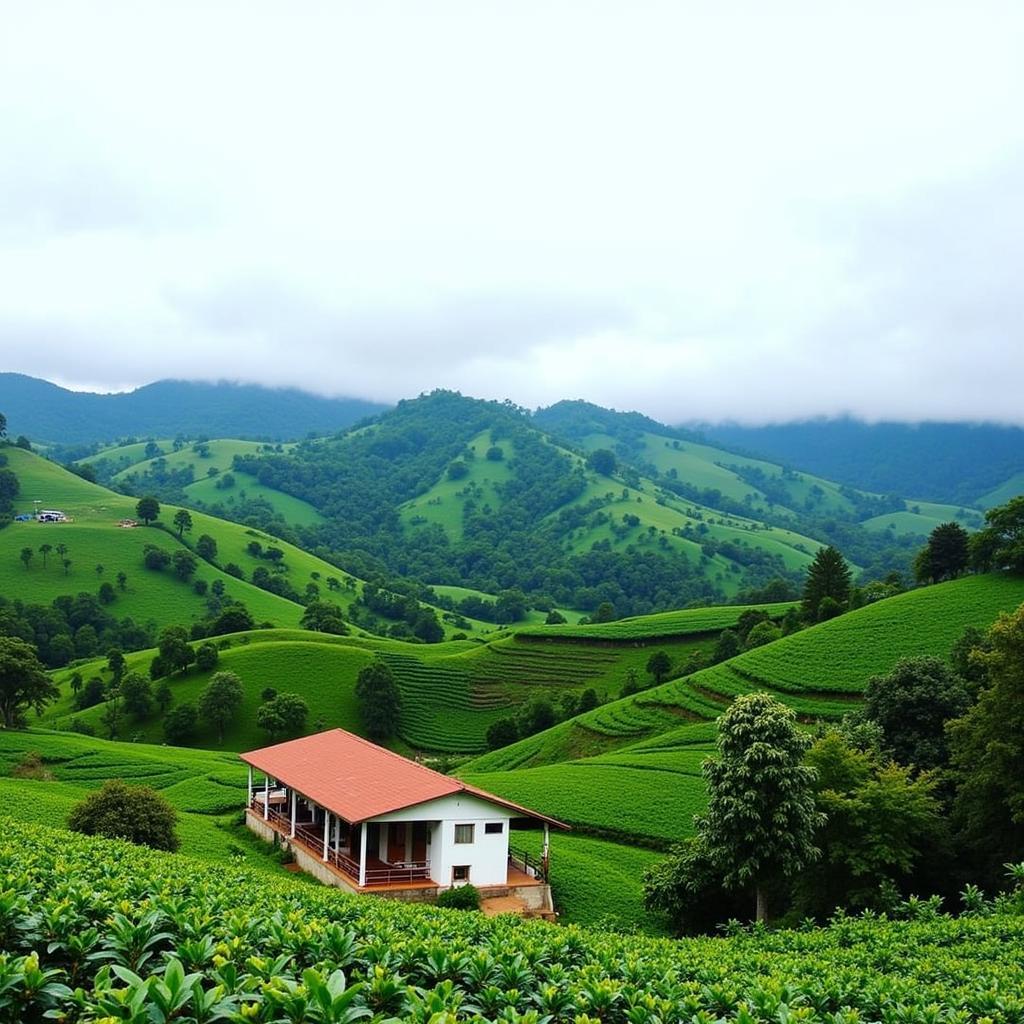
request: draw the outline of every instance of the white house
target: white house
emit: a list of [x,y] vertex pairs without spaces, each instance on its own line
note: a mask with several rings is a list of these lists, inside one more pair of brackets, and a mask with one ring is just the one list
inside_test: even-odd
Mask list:
[[[334,729],[240,755],[250,768],[246,824],[265,839],[289,847],[299,868],[347,891],[429,901],[442,889],[472,882],[486,899],[507,901],[498,908],[549,916],[553,913],[548,876],[549,827],[568,828],[559,821],[437,772],[344,730]],[[543,826],[542,857],[532,857],[510,845],[510,829],[532,825]]]

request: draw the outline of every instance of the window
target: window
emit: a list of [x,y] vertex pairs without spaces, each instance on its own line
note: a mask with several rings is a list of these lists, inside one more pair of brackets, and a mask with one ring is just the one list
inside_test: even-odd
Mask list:
[[504,830],[504,822],[490,822],[485,824],[485,834],[491,835],[502,834]]
[[[453,866],[452,873],[453,882],[468,882],[470,878],[470,865],[460,865],[458,866]],[[464,826],[467,827],[472,828],[472,826]]]
[[474,841],[474,824],[456,824],[454,842],[457,844],[472,844]]

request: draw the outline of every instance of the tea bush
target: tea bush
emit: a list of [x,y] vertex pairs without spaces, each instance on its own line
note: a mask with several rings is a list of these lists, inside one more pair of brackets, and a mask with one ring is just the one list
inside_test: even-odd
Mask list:
[[1023,918],[994,913],[950,919],[929,906],[906,922],[873,917],[837,918],[830,927],[787,931],[741,931],[729,938],[672,941],[583,930],[506,917],[493,918],[345,894],[285,879],[277,881],[241,867],[209,865],[116,842],[75,836],[0,819],[0,1020],[30,1024],[41,1021],[205,1024],[216,1021],[348,1023],[360,1018],[439,1024],[501,1020],[510,1024],[649,1024],[683,1021],[693,1024],[1019,1024],[1024,1019]]

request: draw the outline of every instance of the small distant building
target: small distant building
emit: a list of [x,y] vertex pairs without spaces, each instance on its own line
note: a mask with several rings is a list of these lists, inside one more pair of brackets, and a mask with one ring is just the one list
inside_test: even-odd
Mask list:
[[36,516],[37,521],[44,523],[59,522],[65,522],[69,520],[64,512],[59,510],[40,510]]
[[[548,874],[549,828],[568,829],[563,823],[428,768],[344,730],[334,729],[240,755],[249,767],[247,826],[257,834],[292,851],[297,867],[322,881],[350,892],[430,903],[442,889],[469,883],[481,890],[485,909],[517,912],[532,916],[554,917]],[[543,827],[542,856],[534,858],[510,845],[510,828]],[[253,773],[262,773],[262,785]]]

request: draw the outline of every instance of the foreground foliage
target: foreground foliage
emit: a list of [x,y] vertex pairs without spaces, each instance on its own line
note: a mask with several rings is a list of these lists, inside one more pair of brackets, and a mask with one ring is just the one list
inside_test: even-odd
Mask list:
[[771,933],[758,930],[723,940],[696,939],[676,942],[624,936],[356,898],[289,881],[273,882],[241,868],[215,869],[118,843],[31,830],[5,820],[0,841],[0,927],[0,1017],[5,1020],[130,1021],[136,1024],[171,1021],[348,1022],[361,1018],[453,1024],[456,1020],[654,1024],[663,1021],[854,1024],[861,1020],[917,1024],[1017,1023],[1024,1017],[1024,976],[1017,961],[1024,934],[1024,918],[997,915],[949,919],[924,903],[913,908],[918,920],[837,919],[830,928]]

